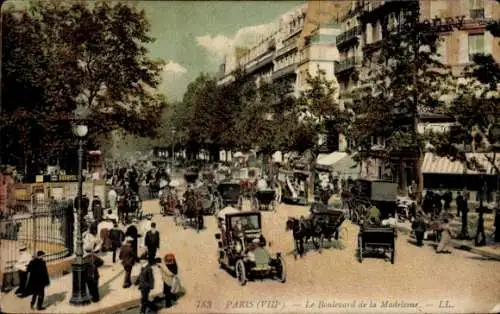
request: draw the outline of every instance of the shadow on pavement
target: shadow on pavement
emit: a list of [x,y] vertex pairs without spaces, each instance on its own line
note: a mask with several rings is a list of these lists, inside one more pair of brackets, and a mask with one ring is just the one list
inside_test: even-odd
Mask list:
[[407,239],[406,242],[414,246],[419,247],[423,247],[424,245],[424,244],[421,246],[417,245],[417,241],[413,239]]
[[49,306],[53,306],[58,304],[65,300],[65,298],[67,293],[66,291],[64,292],[57,293],[47,296],[46,301]]
[[479,256],[473,255],[475,256],[467,256],[468,259],[476,260],[481,261],[485,261],[500,262],[500,260],[495,258],[492,258],[484,256]]
[[99,294],[101,298],[101,299],[106,296],[110,291],[111,293],[111,283],[119,277],[124,273],[124,270],[122,269],[117,273],[113,276],[113,277],[109,279],[103,284],[99,287]]

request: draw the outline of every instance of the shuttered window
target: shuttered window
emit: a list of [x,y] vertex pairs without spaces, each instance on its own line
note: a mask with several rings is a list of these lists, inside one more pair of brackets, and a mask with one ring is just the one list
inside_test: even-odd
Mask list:
[[470,63],[473,59],[473,55],[476,54],[484,53],[484,34],[475,34],[473,35],[469,35],[468,38],[468,43],[469,61]]

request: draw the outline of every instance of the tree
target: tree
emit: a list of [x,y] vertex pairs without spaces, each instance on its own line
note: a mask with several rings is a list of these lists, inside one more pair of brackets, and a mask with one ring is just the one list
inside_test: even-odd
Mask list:
[[[357,146],[354,150],[359,160],[373,157],[386,162],[396,152],[407,152],[415,156],[414,168],[415,180],[418,185],[417,199],[421,200],[423,188],[423,176],[421,168],[425,143],[425,137],[417,131],[421,113],[429,111],[438,113],[443,104],[443,95],[447,94],[451,81],[450,70],[441,63],[437,50],[439,43],[438,33],[428,24],[422,24],[419,20],[419,1],[400,2],[404,16],[404,22],[394,29],[389,29],[386,22],[383,28],[383,37],[380,48],[374,53],[365,55],[366,72],[360,74],[360,87],[354,96],[353,110],[356,114],[356,120],[349,134]],[[385,137],[385,145],[372,145],[372,137]],[[406,182],[402,181],[402,187],[406,188]]]
[[298,130],[295,134],[295,146],[303,152],[307,150],[311,153],[309,164],[309,170],[311,174],[309,185],[309,195],[313,195],[315,178],[316,159],[319,154],[321,144],[318,137],[320,135],[324,135],[328,132],[330,134],[346,134],[347,129],[352,119],[351,113],[341,107],[337,97],[338,90],[334,80],[329,80],[326,76],[326,72],[318,67],[315,77],[308,73],[306,78],[307,88],[302,93],[298,100],[298,108],[300,116],[300,121]]
[[[144,12],[122,3],[111,4],[100,2],[89,5],[83,2],[69,4],[59,1],[34,1],[27,10],[19,11],[11,8],[3,12],[4,45],[2,89],[7,91],[3,96],[1,132],[23,140],[17,146],[4,137],[2,141],[2,151],[9,151],[23,157],[25,150],[31,159],[48,163],[42,157],[58,156],[63,151],[72,151],[71,119],[76,105],[83,105],[89,109],[89,141],[94,142],[99,135],[104,135],[115,129],[122,129],[130,133],[142,136],[154,136],[159,123],[159,116],[165,104],[164,97],[155,93],[154,88],[159,85],[162,62],[148,59],[146,45],[153,40],[148,34],[150,27]],[[9,119],[13,115],[26,118],[15,123]],[[39,139],[32,138],[35,133]],[[19,95],[26,95],[21,100]]]

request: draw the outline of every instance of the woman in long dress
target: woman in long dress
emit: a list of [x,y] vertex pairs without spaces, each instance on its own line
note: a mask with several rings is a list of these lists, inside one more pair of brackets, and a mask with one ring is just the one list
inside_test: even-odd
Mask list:
[[444,223],[442,224],[440,228],[441,232],[441,237],[440,241],[436,250],[436,253],[451,253],[451,250],[447,250],[447,247],[450,245],[452,237],[452,232],[448,219],[444,219]]
[[178,273],[178,269],[174,254],[170,253],[165,255],[164,260],[164,264],[160,263],[158,265],[161,271],[163,279],[163,292],[165,296],[165,307],[171,307],[176,300],[176,296],[172,292],[174,282],[174,278]]

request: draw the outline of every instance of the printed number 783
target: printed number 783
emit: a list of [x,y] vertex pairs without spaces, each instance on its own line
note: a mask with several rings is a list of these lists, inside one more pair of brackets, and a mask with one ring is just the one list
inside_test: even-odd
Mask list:
[[196,308],[199,309],[211,309],[212,305],[212,301],[206,300],[200,300],[196,301]]

